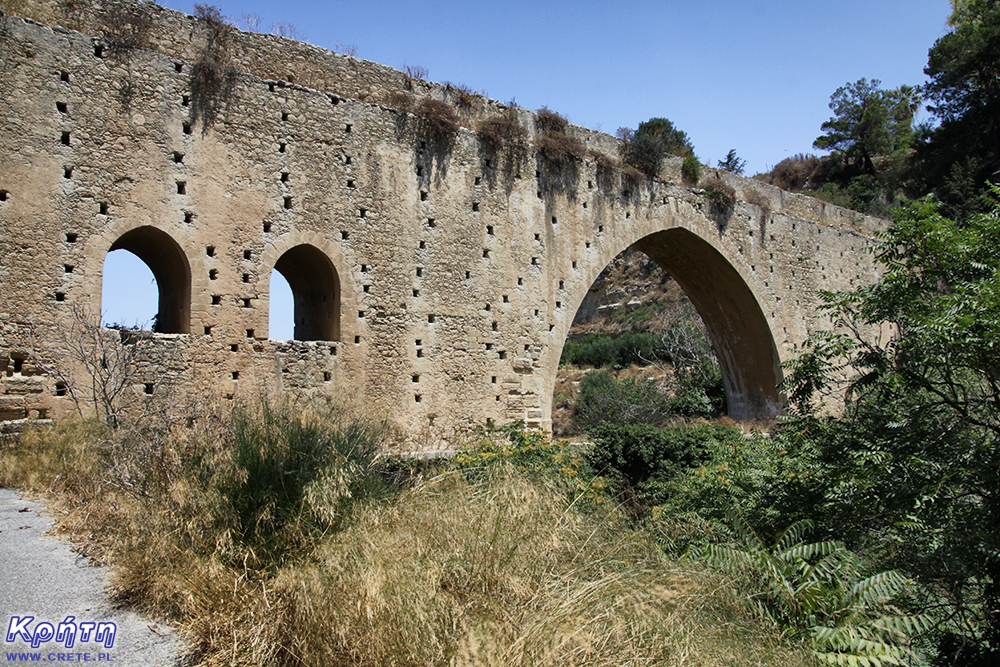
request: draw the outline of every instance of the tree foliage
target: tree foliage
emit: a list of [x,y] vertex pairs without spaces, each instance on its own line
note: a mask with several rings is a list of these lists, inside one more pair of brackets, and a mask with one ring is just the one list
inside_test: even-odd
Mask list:
[[839,87],[831,97],[830,107],[835,114],[820,127],[826,133],[816,139],[813,146],[818,149],[833,151],[847,161],[853,162],[869,175],[878,175],[874,160],[878,156],[891,154],[911,146],[914,138],[913,119],[920,100],[914,88],[905,85],[893,90],[879,89],[880,80],[869,81],[863,78],[856,82]]
[[738,547],[710,544],[695,552],[696,556],[718,567],[731,570],[749,568],[762,582],[763,594],[756,601],[762,613],[791,635],[807,636],[822,663],[837,665],[898,665],[907,657],[910,636],[924,631],[930,624],[929,617],[901,615],[886,602],[907,588],[907,579],[897,571],[883,571],[866,576],[859,557],[836,541],[805,542],[804,538],[813,528],[812,521],[805,520],[794,523],[781,534],[773,545],[767,545],[739,516],[730,521],[742,536],[745,546]]
[[875,252],[884,275],[878,283],[850,292],[824,295],[825,306],[840,329],[811,338],[808,350],[791,365],[790,396],[800,411],[808,412],[814,395],[847,388],[847,417],[819,427],[829,452],[839,457],[824,493],[832,505],[850,509],[851,523],[859,540],[879,535],[884,556],[915,575],[926,587],[929,604],[943,610],[941,627],[947,630],[941,649],[950,664],[995,664],[1000,655],[1000,353],[1000,198],[1000,189],[993,187],[985,212],[971,216],[962,226],[942,216],[934,203],[920,202],[900,210]]
[[671,121],[665,118],[655,117],[641,123],[635,131],[625,128],[619,128],[618,137],[624,140],[623,157],[626,163],[649,175],[657,175],[664,158],[670,155],[682,157],[693,155],[694,148],[686,133],[675,127]]
[[923,89],[930,108],[941,123],[919,147],[919,179],[923,188],[936,194],[944,204],[946,213],[960,220],[981,209],[979,195],[986,190],[986,181],[1000,181],[1000,4],[985,0],[963,0],[952,4],[955,10],[949,20],[954,29],[937,40],[930,50],[925,73],[930,79]]
[[744,173],[746,165],[746,160],[739,158],[735,149],[730,149],[725,159],[718,162],[718,167],[723,170],[736,174],[741,175]]

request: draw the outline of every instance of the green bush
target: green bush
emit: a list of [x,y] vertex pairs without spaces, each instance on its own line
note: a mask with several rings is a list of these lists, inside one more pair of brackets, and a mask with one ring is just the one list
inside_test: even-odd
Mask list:
[[[758,435],[717,441],[709,444],[709,454],[700,466],[672,480],[670,504],[660,509],[667,514],[682,517],[697,514],[717,540],[725,535],[737,540],[740,534],[732,532],[731,517],[735,511],[765,541],[774,541],[789,524],[808,519],[844,537],[842,520],[852,513],[848,507],[846,515],[840,516],[837,508],[823,498],[829,491],[831,463],[826,460],[827,454],[836,455],[831,446],[826,454],[818,442],[835,434],[817,424],[807,432],[781,431],[769,437]],[[682,552],[687,542],[683,539],[671,534],[665,538]],[[865,508],[859,503],[854,510],[863,516]],[[823,532],[822,539],[832,537],[831,533]]]
[[646,379],[634,378],[617,381],[610,373],[600,371],[586,375],[580,382],[579,395],[576,406],[575,422],[581,429],[588,431],[605,421],[614,424],[646,423],[651,424],[662,424],[673,415],[669,405],[670,397],[658,387],[656,382]]
[[682,473],[703,463],[721,443],[737,441],[743,437],[737,429],[715,424],[677,426],[668,428],[657,428],[648,424],[613,424],[605,422],[590,431],[594,444],[589,456],[590,464],[597,472],[618,478],[634,491],[641,505],[654,505],[663,502],[669,494],[666,483]]
[[577,341],[567,341],[564,347],[560,364],[582,367],[607,368],[623,368],[633,365],[648,365],[653,362],[670,362],[669,356],[662,347],[659,335],[651,332],[629,332],[616,336],[601,334],[587,336]]
[[625,163],[634,167],[646,175],[656,176],[659,172],[662,161],[666,154],[665,150],[655,138],[646,134],[641,135],[636,133],[625,149]]
[[682,175],[686,182],[692,185],[696,185],[699,181],[701,177],[701,162],[693,155],[688,155],[684,160],[682,166]]
[[725,388],[721,369],[715,358],[703,360],[693,365],[675,369],[675,376],[677,383],[674,395],[669,402],[669,408],[673,414],[688,417],[717,417],[726,411],[726,401]]
[[647,121],[642,122],[634,132],[626,128],[620,129],[618,135],[623,141],[623,159],[626,165],[634,168],[647,175],[658,176],[663,158],[669,155],[684,156],[692,155],[694,149],[686,133],[676,128],[671,121],[665,118],[652,118]]
[[258,415],[237,409],[233,419],[232,473],[222,484],[221,492],[234,512],[234,536],[261,556],[268,556],[277,562],[288,548],[315,529],[322,531],[337,527],[350,504],[385,491],[385,486],[373,468],[382,434],[375,428],[358,422],[343,424],[298,416],[285,406],[274,406],[264,402]]

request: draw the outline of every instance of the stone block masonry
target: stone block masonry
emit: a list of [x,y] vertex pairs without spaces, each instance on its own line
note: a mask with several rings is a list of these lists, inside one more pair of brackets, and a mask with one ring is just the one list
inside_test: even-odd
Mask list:
[[[462,126],[453,134],[432,132],[427,121],[387,104],[401,93],[451,102],[452,89],[409,79],[392,69],[276,37],[230,32],[227,67],[214,78],[198,72],[215,28],[195,18],[151,5],[121,5],[149,15],[141,46],[116,44],[100,25],[105,6],[81,4],[74,31],[8,16],[0,18],[0,403],[0,420],[46,419],[72,409],[87,378],[80,359],[81,314],[100,313],[104,257],[114,249],[129,249],[151,268],[159,289],[158,333],[91,338],[100,349],[134,351],[130,390],[141,403],[169,394],[171,402],[248,399],[263,391],[286,390],[307,396],[346,394],[389,412],[404,429],[439,447],[472,424],[518,420],[547,429],[558,360],[575,312],[602,269],[623,249],[634,245],[666,268],[682,286],[703,318],[722,363],[731,414],[737,418],[768,417],[781,409],[781,365],[813,329],[829,325],[816,317],[816,290],[850,288],[876,278],[866,246],[879,221],[729,174],[714,174],[736,190],[738,201],[730,211],[715,210],[701,189],[681,186],[680,161],[669,161],[658,179],[624,175],[593,155],[617,156],[615,139],[577,127],[568,130],[592,153],[555,164],[535,148],[541,133],[531,112],[514,110],[529,143],[493,149],[474,132],[478,121],[507,111],[488,99],[456,110]],[[287,278],[295,299],[295,341],[269,340],[268,303],[272,268]]]

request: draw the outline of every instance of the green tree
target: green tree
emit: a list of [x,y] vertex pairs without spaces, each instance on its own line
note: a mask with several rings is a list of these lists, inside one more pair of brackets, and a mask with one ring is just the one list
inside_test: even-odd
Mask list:
[[[842,329],[812,337],[807,350],[792,366],[788,389],[794,406],[807,413],[816,394],[840,388],[838,379],[848,373],[846,417],[818,430],[841,461],[826,497],[833,504],[851,508],[858,539],[878,539],[883,556],[918,578],[927,590],[927,605],[942,610],[941,664],[994,665],[1000,657],[1000,252],[1000,189],[993,187],[985,210],[959,225],[941,215],[935,203],[921,202],[901,209],[876,250],[883,277],[877,284],[850,292],[824,295],[825,305]],[[890,340],[879,340],[889,330]]]
[[919,149],[921,186],[926,190],[934,192],[945,205],[945,212],[961,219],[981,209],[979,195],[986,189],[986,182],[1000,180],[1000,3],[983,0],[966,0],[952,3],[955,9],[949,21],[954,28],[939,39],[930,50],[925,72],[930,80],[924,87],[924,93],[930,103],[928,107],[941,122]]
[[815,140],[814,148],[831,151],[857,166],[872,177],[878,174],[874,161],[876,156],[890,155],[911,146],[914,138],[913,119],[920,102],[916,89],[905,85],[893,90],[879,89],[880,80],[869,81],[863,78],[858,81],[838,88],[831,97],[830,106],[835,114],[820,127],[826,133]]
[[649,175],[657,175],[664,158],[669,155],[684,157],[694,155],[694,148],[686,133],[676,127],[669,119],[656,117],[641,123],[635,131],[625,128],[619,128],[618,136],[624,140],[624,158],[625,162]]
[[746,165],[746,160],[739,158],[735,149],[731,149],[724,160],[718,162],[718,167],[724,170],[735,174],[742,175],[744,172]]

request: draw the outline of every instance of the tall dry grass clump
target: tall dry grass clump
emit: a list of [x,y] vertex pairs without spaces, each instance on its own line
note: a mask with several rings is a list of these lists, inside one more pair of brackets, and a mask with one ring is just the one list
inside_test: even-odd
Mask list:
[[315,553],[315,562],[281,572],[274,580],[275,617],[264,625],[274,629],[284,664],[350,665],[671,665],[772,664],[805,661],[801,656],[777,648],[773,636],[743,615],[740,601],[713,594],[724,583],[695,568],[664,563],[646,534],[623,527],[614,511],[578,510],[582,498],[567,495],[565,485],[549,477],[526,477],[510,465],[493,467],[474,480],[459,472],[447,472],[424,482],[386,504],[364,506],[348,529],[326,541]]
[[608,499],[595,496],[601,485],[579,479],[587,473],[578,454],[536,435],[513,434],[507,443],[483,435],[477,449],[435,468],[377,455],[387,431],[384,423],[342,418],[330,411],[298,412],[284,405],[265,404],[203,419],[194,429],[155,431],[81,422],[27,434],[18,447],[0,452],[0,483],[56,495],[65,527],[114,568],[116,598],[176,623],[189,641],[191,665],[561,665],[782,665],[803,663],[805,654],[787,646],[720,578],[696,566],[664,559],[647,530],[628,523]]

